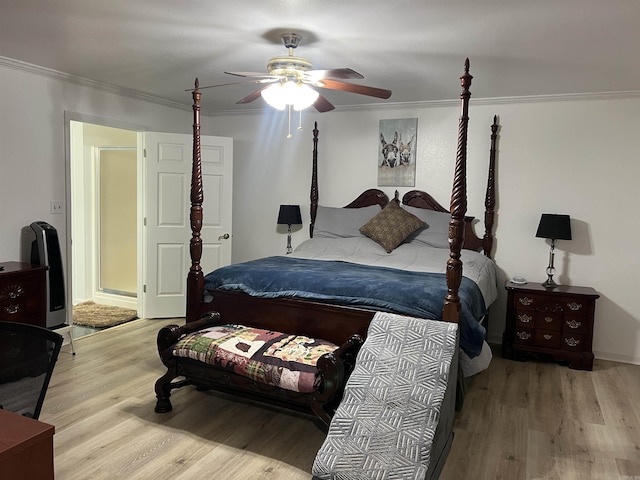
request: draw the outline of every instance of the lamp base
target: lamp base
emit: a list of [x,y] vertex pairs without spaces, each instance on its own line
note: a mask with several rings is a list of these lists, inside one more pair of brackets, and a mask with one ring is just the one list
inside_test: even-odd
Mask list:
[[550,251],[549,256],[549,264],[546,270],[547,278],[546,282],[541,283],[543,287],[550,289],[554,288],[558,286],[553,280],[553,276],[555,272],[554,263],[554,258],[555,240],[552,238]]
[[290,254],[292,253],[291,236],[291,229],[289,224],[289,227],[287,239],[287,245],[286,254]]

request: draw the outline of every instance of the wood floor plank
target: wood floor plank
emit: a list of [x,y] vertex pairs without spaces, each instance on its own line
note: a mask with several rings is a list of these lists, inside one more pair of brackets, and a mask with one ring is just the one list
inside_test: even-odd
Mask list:
[[[155,414],[154,382],[166,371],[158,358],[155,342],[158,330],[169,323],[182,324],[184,319],[138,320],[73,341],[77,355],[63,350],[57,363],[40,419],[55,426],[55,467],[57,480],[116,479],[139,480],[188,480],[199,478],[230,480],[310,480],[313,460],[325,437],[310,418],[211,392],[200,392],[189,386],[172,392],[173,412]],[[495,355],[488,369],[469,379],[464,409],[456,415],[455,438],[440,480],[600,480],[627,480],[640,477],[640,366],[596,360],[593,372],[576,371],[554,363],[514,362]]]
[[637,405],[640,392],[639,382],[636,375],[628,375],[628,367],[612,362],[601,361],[596,363],[596,371],[593,380],[598,397],[602,400],[602,409],[606,424],[610,426],[629,427],[638,426],[640,422],[640,410]]
[[559,378],[563,401],[563,416],[567,416],[581,423],[605,425],[604,419],[601,407],[595,389],[593,381],[594,373],[587,371],[580,371],[564,368],[557,371]]

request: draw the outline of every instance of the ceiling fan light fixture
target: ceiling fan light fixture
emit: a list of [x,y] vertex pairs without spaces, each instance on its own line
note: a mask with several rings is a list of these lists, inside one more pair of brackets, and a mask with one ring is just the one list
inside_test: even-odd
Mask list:
[[280,83],[276,83],[266,88],[261,91],[261,95],[263,98],[269,105],[278,110],[284,110],[286,106],[286,97],[283,91],[282,84]]
[[320,93],[313,89],[306,84],[290,80],[283,83],[276,83],[261,91],[261,95],[270,106],[279,110],[284,110],[289,104],[297,111],[303,110],[313,105]]
[[296,91],[295,100],[293,104],[294,110],[299,111],[307,108],[313,105],[319,96],[319,92],[313,89],[306,84],[298,84],[296,87]]

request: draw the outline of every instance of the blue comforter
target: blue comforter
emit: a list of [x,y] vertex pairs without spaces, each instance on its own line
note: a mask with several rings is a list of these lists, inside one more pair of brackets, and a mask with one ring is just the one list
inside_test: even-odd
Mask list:
[[[422,318],[441,319],[444,299],[447,292],[446,278],[444,274],[414,272],[384,267],[377,267],[341,261],[314,260],[280,256],[274,256],[222,267],[205,276],[205,289],[239,290],[253,296],[270,298],[281,297],[293,297],[374,310],[390,312]],[[480,291],[473,281],[463,277],[459,293],[461,302],[460,327],[461,336],[460,346],[471,359],[480,353],[486,332],[484,327],[477,322],[487,311]]]

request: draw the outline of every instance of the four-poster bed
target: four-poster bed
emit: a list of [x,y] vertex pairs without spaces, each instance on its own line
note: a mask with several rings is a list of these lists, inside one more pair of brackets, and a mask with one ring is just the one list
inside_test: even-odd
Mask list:
[[[343,209],[333,209],[319,205],[317,170],[318,152],[318,127],[313,130],[313,155],[310,239],[299,246],[293,254],[223,267],[207,275],[201,270],[202,240],[201,236],[203,196],[200,149],[200,93],[197,80],[193,93],[194,133],[190,216],[192,233],[190,245],[191,263],[187,279],[186,326],[163,328],[158,335],[158,351],[169,371],[156,382],[157,411],[170,411],[169,395],[172,388],[192,383],[202,389],[215,389],[301,410],[311,409],[327,424],[342,398],[344,384],[353,368],[357,353],[379,310],[408,316],[410,322],[421,318],[445,321],[459,326],[453,328],[456,350],[458,342],[470,357],[478,355],[485,332],[479,321],[497,295],[495,267],[491,258],[495,201],[495,170],[497,117],[491,127],[491,143],[485,204],[485,232],[481,239],[473,231],[473,217],[466,217],[467,203],[466,175],[468,115],[471,78],[467,59],[464,74],[460,77],[462,110],[459,121],[458,142],[450,206],[447,210],[426,192],[413,190],[391,200],[379,189],[368,189]],[[319,391],[307,398],[277,388],[267,390],[253,382],[239,382],[237,375],[212,367],[216,374],[202,372],[210,367],[192,359],[179,358],[175,344],[186,335],[221,322],[326,340],[339,347],[336,354],[318,361]],[[397,214],[418,223],[410,234],[389,246],[376,233],[377,221]],[[456,354],[445,379],[448,393],[443,401],[445,444],[450,444],[455,388],[458,358]],[[305,291],[306,280],[313,279],[327,266],[329,279],[318,282],[345,292],[353,283],[362,286],[364,300],[352,292],[341,294]],[[279,271],[289,273],[297,269],[304,275],[292,277],[296,287],[278,286],[272,291],[265,290],[253,280],[265,278],[270,284]],[[436,273],[412,260],[403,268],[388,259],[401,258],[400,264],[405,265],[408,258],[423,258],[426,250],[439,264]],[[421,287],[402,302],[383,291],[407,291],[416,286]],[[342,223],[346,217],[358,220],[352,226]],[[427,305],[422,304],[421,296],[430,297]],[[371,252],[381,262],[371,262]],[[341,218],[337,224],[327,219]],[[336,284],[344,276],[345,284]],[[224,284],[228,276],[232,286]],[[174,381],[181,375],[185,380]]]
[[[191,198],[191,221],[192,237],[190,242],[191,264],[187,278],[187,295],[186,318],[188,324],[208,312],[215,311],[230,319],[252,318],[264,325],[284,331],[308,331],[310,335],[335,341],[347,339],[340,325],[349,324],[349,334],[356,332],[366,336],[366,329],[373,314],[373,310],[289,297],[265,298],[249,295],[237,290],[218,289],[206,292],[205,272],[201,269],[202,242],[201,235],[203,195],[200,160],[200,94],[197,89],[193,92],[194,102],[194,147]],[[495,201],[495,166],[496,144],[498,124],[495,116],[491,129],[491,145],[485,201],[485,231],[482,239],[476,235],[473,228],[474,218],[466,216],[467,201],[466,174],[466,144],[467,138],[469,91],[463,88],[462,99],[462,111],[459,128],[459,140],[450,209],[445,208],[426,192],[415,190],[403,194],[402,205],[426,211],[450,213],[450,222],[448,231],[450,252],[446,261],[447,290],[442,311],[442,320],[457,322],[460,308],[459,290],[462,279],[461,250],[481,251],[486,258],[491,258]],[[319,205],[317,170],[318,148],[318,130],[316,125],[313,141],[313,166],[311,186],[311,219],[310,232],[312,237]],[[388,195],[377,189],[368,189],[344,208],[355,209],[376,205],[382,208],[389,203]],[[471,78],[466,64],[466,74]]]

